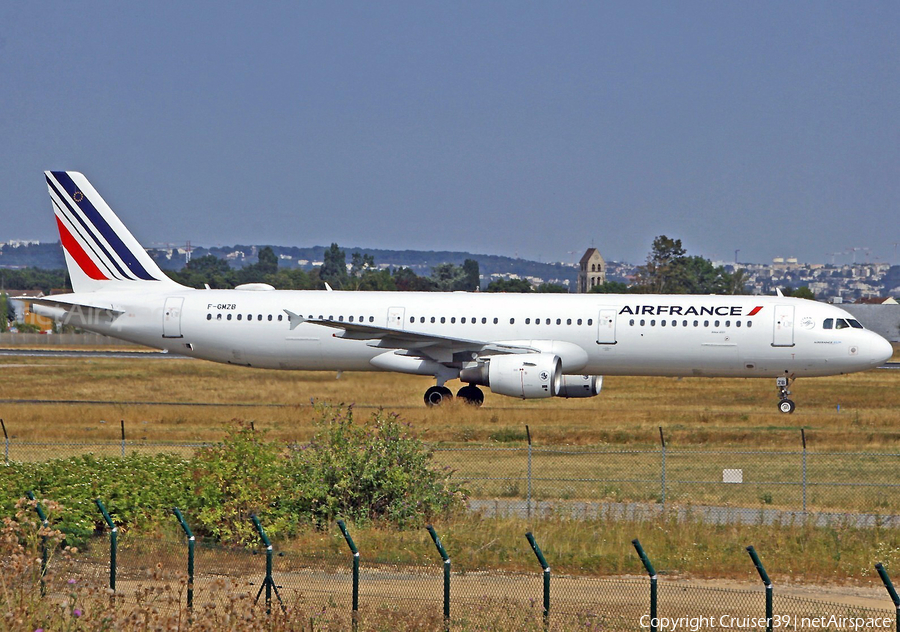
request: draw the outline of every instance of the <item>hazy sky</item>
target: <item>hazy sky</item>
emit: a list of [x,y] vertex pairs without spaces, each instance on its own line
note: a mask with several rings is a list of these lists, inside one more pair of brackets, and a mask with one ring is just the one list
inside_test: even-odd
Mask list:
[[453,250],[572,262],[592,243],[609,259],[642,263],[656,234],[681,238],[689,253],[716,259],[766,262],[779,255],[820,263],[850,248],[870,248],[870,258],[899,264],[900,221],[900,2],[778,2],[253,2],[4,2],[0,10],[0,239],[58,239],[42,170],[70,169],[84,172],[142,243],[328,245]]

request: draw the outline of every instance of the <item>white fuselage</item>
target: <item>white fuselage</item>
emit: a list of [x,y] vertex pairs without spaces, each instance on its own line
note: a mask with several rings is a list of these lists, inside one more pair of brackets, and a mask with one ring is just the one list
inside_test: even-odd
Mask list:
[[[197,358],[252,367],[299,370],[391,370],[422,374],[435,373],[397,352],[401,347],[361,333],[346,337],[339,323],[358,324],[414,335],[421,341],[430,336],[453,340],[486,342],[531,348],[560,357],[564,374],[761,377],[834,375],[873,368],[892,355],[889,343],[873,332],[851,327],[825,329],[825,319],[853,319],[848,313],[832,305],[784,297],[739,296],[518,294],[213,290],[169,289],[160,293],[117,291],[55,297],[59,302],[77,304],[87,295],[90,305],[119,313],[71,309],[64,321],[99,333]],[[452,370],[464,367],[470,357],[446,345],[436,346],[431,359]],[[289,314],[330,324],[293,321]],[[427,342],[412,345],[428,354]]]

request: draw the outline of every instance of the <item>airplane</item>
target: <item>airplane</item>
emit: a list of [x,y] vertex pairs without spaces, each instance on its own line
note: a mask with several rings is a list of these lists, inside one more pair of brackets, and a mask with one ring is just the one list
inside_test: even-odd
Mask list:
[[795,411],[789,388],[795,378],[844,374],[876,368],[892,356],[891,344],[835,305],[781,296],[703,295],[528,294],[330,291],[277,290],[264,283],[250,283],[228,290],[188,288],[167,277],[83,175],[73,171],[46,171],[45,175],[74,293],[44,297],[34,306],[34,312],[93,332],[195,358],[249,367],[292,370],[389,371],[435,377],[435,384],[424,393],[425,404],[434,406],[454,398],[446,382],[458,379],[464,384],[455,397],[478,406],[485,400],[481,385],[498,394],[519,398],[585,398],[599,395],[604,375],[776,378],[781,413]]

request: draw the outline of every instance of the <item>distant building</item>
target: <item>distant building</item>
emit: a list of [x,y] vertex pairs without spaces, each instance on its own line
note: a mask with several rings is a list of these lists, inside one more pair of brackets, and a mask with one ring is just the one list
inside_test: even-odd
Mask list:
[[588,248],[580,261],[577,291],[579,293],[588,293],[593,286],[603,285],[606,281],[606,262],[602,256],[596,248]]

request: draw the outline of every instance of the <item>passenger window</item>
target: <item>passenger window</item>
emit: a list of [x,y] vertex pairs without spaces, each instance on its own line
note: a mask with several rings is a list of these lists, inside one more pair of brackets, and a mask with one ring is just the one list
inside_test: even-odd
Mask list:
[[440,320],[441,324],[444,324],[446,322],[446,318],[445,317],[441,317]]
[[650,322],[650,326],[655,326],[656,324],[656,323],[655,319],[651,319]]
[[561,325],[561,319],[557,319],[556,322],[557,325]]
[[525,324],[530,324],[530,318],[526,318],[525,320]]
[[211,320],[212,318],[212,314],[208,314],[207,316],[207,320]]
[[718,328],[720,326],[720,322],[721,321],[717,320],[714,322],[714,326]]
[[[573,319],[569,318],[566,323],[567,325],[571,325],[572,324],[572,320]],[[633,321],[632,319],[632,323],[633,325]]]
[[663,318],[660,322],[660,325],[664,327],[666,326],[666,322]]
[[646,322],[645,319],[641,319],[640,321],[640,325],[643,326],[645,326]]
[[369,322],[374,322],[374,317],[372,316],[369,317]]
[[676,320],[672,320],[670,325],[674,327],[677,326],[677,322]]
[[630,323],[629,321],[630,326],[634,326],[635,322],[635,320],[634,319],[630,319]]
[[420,317],[420,323],[425,323],[425,317]]
[[546,325],[550,325],[551,323],[551,319],[547,318],[545,322]]
[[435,317],[431,317],[430,320],[431,323],[435,323]]
[[247,321],[252,320],[252,314],[248,314],[247,317]]
[[283,317],[284,316],[279,314],[277,318],[278,321],[282,323]]
[[232,318],[232,314],[229,313],[226,318],[230,321]]
[[687,327],[688,325],[688,321],[686,320],[684,320],[682,324],[683,327]]
[[515,318],[510,318],[510,324],[515,324]]
[[826,318],[823,324],[823,329],[832,329],[834,320],[832,318],[828,318],[827,320]]
[[725,323],[725,327],[727,328],[731,326],[730,320],[726,320]]
[[217,320],[221,320],[222,318],[222,314],[220,313],[218,314],[217,315]]
[[270,313],[267,318],[268,321],[272,321],[273,319],[273,317]]
[[740,328],[742,326],[742,322],[740,321],[736,321],[736,327]]
[[710,321],[706,320],[704,322],[704,327],[707,328],[708,328],[710,323],[708,322]]
[[579,318],[579,319],[576,320],[578,326],[582,325],[583,320]]
[[451,323],[454,324],[455,324],[456,320],[456,317],[451,317]]
[[466,322],[466,317],[462,317],[460,322],[462,323],[460,324],[465,324]]
[[352,323],[353,321],[354,323],[354,316],[351,315],[348,320]]
[[747,327],[749,328],[752,327],[753,323],[753,321],[748,321]]
[[498,318],[494,317],[496,318],[493,318],[493,324],[498,324]]
[[699,325],[699,321],[696,320],[692,322],[694,327],[698,327]]
[[[342,315],[340,315],[338,319],[340,323],[344,321],[344,316]],[[260,318],[261,320],[261,315]]]
[[237,319],[239,322],[242,318],[242,314],[237,314]]
[[587,321],[587,325],[590,326],[592,325],[592,319],[588,319]]
[[[410,324],[415,323],[415,317],[410,317]],[[351,323],[353,318],[351,315]]]

